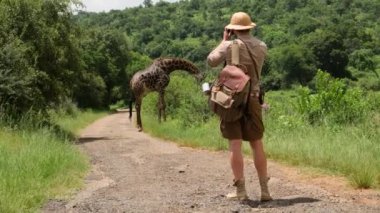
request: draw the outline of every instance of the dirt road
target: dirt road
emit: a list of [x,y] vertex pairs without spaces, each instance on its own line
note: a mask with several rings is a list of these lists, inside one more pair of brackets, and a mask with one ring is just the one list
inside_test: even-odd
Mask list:
[[246,159],[246,173],[247,189],[251,200],[243,202],[228,201],[224,195],[234,189],[231,185],[232,178],[228,163],[228,152],[213,152],[179,147],[173,143],[160,140],[139,132],[129,121],[126,113],[117,113],[99,120],[84,130],[79,141],[80,148],[91,157],[92,170],[86,179],[86,184],[83,190],[76,193],[70,201],[53,200],[46,204],[42,211],[47,212],[257,212],[380,212],[380,192],[371,190],[354,190],[349,188],[344,180],[330,177],[305,175],[298,170],[269,161],[269,172],[272,178],[269,184],[274,201],[263,203],[258,202],[259,192],[258,180],[251,159]]

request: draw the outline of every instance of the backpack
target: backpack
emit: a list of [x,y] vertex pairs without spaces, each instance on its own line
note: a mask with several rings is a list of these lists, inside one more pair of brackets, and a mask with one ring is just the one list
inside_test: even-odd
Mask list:
[[226,65],[222,70],[212,86],[209,101],[210,109],[216,114],[223,120],[227,122],[235,121],[239,119],[243,116],[246,107],[249,91],[250,93],[250,77],[246,74],[247,72],[245,66],[241,65]]
[[[244,65],[239,64],[239,47],[236,40],[234,40],[232,46],[232,55],[231,57],[232,65],[228,65],[224,67],[216,80],[211,88],[211,94],[209,100],[209,105],[211,110],[215,113],[223,120],[227,122],[235,121],[239,119],[243,116],[248,104],[249,95],[251,88],[250,89],[251,84],[250,77],[247,75],[248,71]],[[260,105],[264,103],[264,96],[265,92],[260,89],[259,98]],[[251,51],[247,44],[242,40],[241,40],[246,47],[251,58],[253,62],[255,62],[252,55]],[[259,75],[256,70],[256,74],[259,79]]]

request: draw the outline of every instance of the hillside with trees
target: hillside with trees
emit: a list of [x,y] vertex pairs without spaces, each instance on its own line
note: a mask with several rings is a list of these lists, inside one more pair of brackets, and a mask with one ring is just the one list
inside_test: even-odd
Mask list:
[[132,50],[153,58],[164,56],[174,56],[187,58],[205,68],[205,59],[210,51],[221,39],[223,28],[229,21],[230,15],[237,11],[244,11],[250,14],[258,26],[253,33],[266,42],[269,48],[269,57],[264,75],[265,86],[269,89],[279,89],[288,88],[295,84],[307,85],[314,77],[317,69],[325,70],[335,77],[350,79],[351,83],[362,86],[367,89],[380,90],[379,74],[380,52],[380,28],[378,20],[380,8],[380,2],[371,0],[360,1],[356,0],[314,0],[310,1],[298,0],[233,1],[227,0],[192,0],[173,3],[168,3],[161,1],[153,5],[151,1],[145,1],[144,5],[134,8],[128,8],[122,11],[112,11],[108,13],[81,13],[76,17],[81,26],[88,28],[95,27],[105,27],[111,29],[117,29],[127,34],[132,44]]
[[17,112],[33,108],[41,110],[71,101],[82,107],[91,107],[102,108],[121,100],[129,100],[128,81],[133,73],[145,67],[152,59],[163,56],[172,56],[185,58],[197,64],[203,70],[207,69],[205,59],[210,51],[220,41],[223,29],[233,12],[244,11],[250,14],[258,26],[254,31],[254,35],[266,42],[269,48],[269,55],[264,70],[264,87],[273,90],[291,88],[293,84],[309,85],[319,69],[326,71],[335,77],[346,78],[348,83],[372,90],[380,90],[380,26],[378,20],[380,8],[380,2],[371,0],[314,0],[310,1],[298,0],[233,1],[229,0],[184,0],[174,3],[145,1],[142,6],[106,13],[79,12],[74,16],[74,8],[80,8],[80,2],[69,0],[61,1],[51,0],[47,1],[3,0],[0,3],[0,24],[2,31],[0,35],[0,102],[3,109],[7,108]]

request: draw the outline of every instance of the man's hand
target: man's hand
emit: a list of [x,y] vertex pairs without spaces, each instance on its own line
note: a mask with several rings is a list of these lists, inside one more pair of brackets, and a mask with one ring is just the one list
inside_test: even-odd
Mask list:
[[225,28],[223,36],[223,41],[225,41],[229,40],[230,37],[232,33],[232,31]]

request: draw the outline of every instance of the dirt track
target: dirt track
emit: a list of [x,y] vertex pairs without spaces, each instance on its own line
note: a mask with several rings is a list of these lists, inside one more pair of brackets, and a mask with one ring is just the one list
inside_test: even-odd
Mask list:
[[126,113],[118,113],[106,117],[96,122],[83,131],[79,143],[80,148],[91,157],[92,170],[85,180],[86,184],[83,190],[76,193],[70,201],[53,200],[46,204],[42,211],[47,212],[257,212],[380,212],[380,192],[371,190],[351,190],[342,179],[322,176],[308,175],[300,173],[299,169],[291,168],[269,161],[269,172],[272,178],[269,184],[274,201],[263,203],[258,202],[259,188],[253,163],[250,159],[246,159],[246,173],[247,189],[251,200],[245,202],[227,201],[224,195],[234,189],[231,185],[232,177],[228,163],[228,152],[213,152],[179,147],[173,143],[153,138],[143,133],[139,133],[129,121]]

